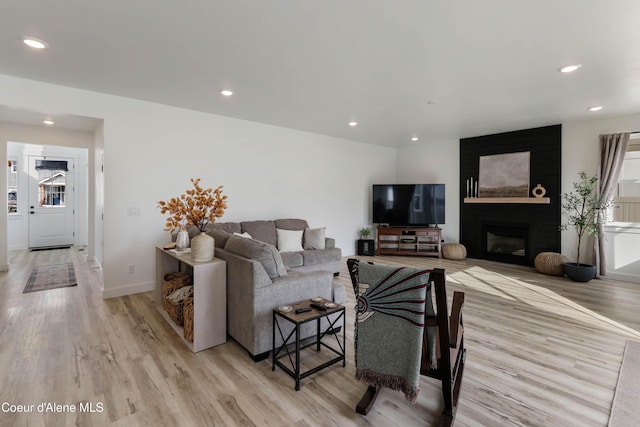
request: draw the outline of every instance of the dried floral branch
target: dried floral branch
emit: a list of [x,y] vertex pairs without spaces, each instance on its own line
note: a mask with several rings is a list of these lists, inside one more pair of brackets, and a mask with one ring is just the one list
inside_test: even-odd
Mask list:
[[158,206],[162,214],[169,214],[166,223],[165,231],[175,232],[189,225],[195,225],[202,232],[208,223],[215,223],[217,219],[222,217],[227,206],[227,196],[222,194],[222,190],[223,186],[219,186],[215,190],[211,188],[203,189],[199,184],[201,178],[195,179],[191,178],[194,188],[188,190],[183,194],[176,198],[172,198],[168,201],[159,201]]

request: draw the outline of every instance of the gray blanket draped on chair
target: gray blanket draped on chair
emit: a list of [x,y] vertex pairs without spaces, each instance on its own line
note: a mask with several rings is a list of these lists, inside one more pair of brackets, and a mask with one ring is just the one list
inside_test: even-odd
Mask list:
[[[384,387],[403,392],[408,400],[415,404],[418,394],[425,311],[428,316],[434,315],[429,282],[429,270],[381,265],[375,265],[362,262],[356,264],[358,270],[355,275],[358,282],[355,332],[356,358],[356,379],[377,387]],[[427,338],[431,364],[435,363],[435,331],[430,326]]]

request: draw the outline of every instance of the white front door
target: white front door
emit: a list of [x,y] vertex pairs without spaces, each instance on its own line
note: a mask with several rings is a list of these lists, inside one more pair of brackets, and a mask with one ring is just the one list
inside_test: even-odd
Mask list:
[[74,166],[72,158],[29,156],[29,248],[36,248],[66,246],[74,245],[74,199],[73,176]]

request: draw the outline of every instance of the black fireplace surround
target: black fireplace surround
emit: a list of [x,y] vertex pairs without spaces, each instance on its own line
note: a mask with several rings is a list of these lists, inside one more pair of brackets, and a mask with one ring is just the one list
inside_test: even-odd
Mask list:
[[[468,257],[532,266],[536,255],[542,252],[561,252],[561,246],[559,226],[561,222],[561,124],[545,127],[464,139],[460,139],[460,243],[466,246]],[[521,152],[530,152],[530,190],[538,184],[544,187],[550,200],[550,204],[508,203],[463,203],[466,192],[466,183],[469,178],[477,179],[479,172],[479,156]],[[488,238],[488,232],[501,238],[497,243]]]

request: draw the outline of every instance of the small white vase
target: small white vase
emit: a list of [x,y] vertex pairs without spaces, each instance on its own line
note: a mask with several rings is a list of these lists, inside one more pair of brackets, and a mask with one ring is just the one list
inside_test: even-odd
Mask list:
[[204,262],[212,260],[214,257],[214,238],[204,232],[192,238],[191,243],[191,257],[193,261],[200,262]]
[[183,251],[189,247],[189,235],[187,231],[185,230],[181,230],[177,232],[176,243],[176,250],[179,251]]

